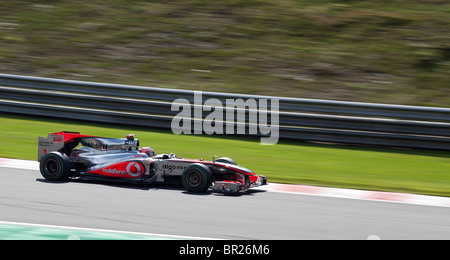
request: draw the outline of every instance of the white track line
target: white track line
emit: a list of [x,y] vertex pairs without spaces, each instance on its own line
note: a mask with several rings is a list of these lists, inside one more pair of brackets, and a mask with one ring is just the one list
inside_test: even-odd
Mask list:
[[4,167],[20,169],[31,170],[39,170],[39,162],[35,161],[26,160],[12,159],[4,158],[0,158],[0,167]]
[[450,207],[450,197],[445,197],[424,195],[403,193],[377,191],[361,190],[351,189],[335,188],[300,185],[284,184],[270,183],[266,186],[263,186],[253,189],[290,194],[297,194],[327,197],[336,198],[353,199],[397,203],[432,206],[446,207]]

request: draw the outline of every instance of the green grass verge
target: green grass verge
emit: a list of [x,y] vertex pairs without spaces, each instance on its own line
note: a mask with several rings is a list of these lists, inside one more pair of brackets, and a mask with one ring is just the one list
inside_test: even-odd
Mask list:
[[0,114],[0,157],[4,157],[37,160],[37,139],[39,135],[46,137],[48,133],[64,130],[115,138],[121,138],[130,133],[135,133],[140,140],[142,146],[151,146],[159,153],[168,153],[173,152],[182,157],[212,159],[213,155],[230,157],[236,160],[238,164],[253,170],[257,173],[268,177],[269,182],[290,183],[349,188],[404,192],[446,196],[450,196],[450,153],[442,151],[392,149],[383,148],[344,146],[282,141],[275,145],[269,146],[261,146],[258,139],[252,139],[223,136],[177,135],[168,131],[164,131],[130,127],[126,127],[62,120],[55,120]]

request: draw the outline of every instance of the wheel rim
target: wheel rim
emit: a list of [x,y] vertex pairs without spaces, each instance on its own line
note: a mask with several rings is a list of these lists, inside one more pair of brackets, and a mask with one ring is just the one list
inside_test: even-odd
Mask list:
[[196,170],[192,170],[190,171],[189,171],[186,177],[186,181],[188,186],[192,188],[197,188],[203,184],[203,175],[199,172]]
[[44,167],[43,167],[45,174],[49,176],[49,177],[53,177],[58,175],[59,173],[59,165],[57,161],[53,159],[49,159],[44,162]]

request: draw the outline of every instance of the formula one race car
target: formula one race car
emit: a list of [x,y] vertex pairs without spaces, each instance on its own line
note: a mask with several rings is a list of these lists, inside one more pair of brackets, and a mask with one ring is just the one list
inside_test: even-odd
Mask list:
[[[72,178],[98,178],[114,180],[129,181],[140,183],[181,183],[188,192],[207,192],[212,185],[212,191],[227,193],[233,193],[246,191],[250,188],[266,184],[266,177],[257,175],[252,171],[237,165],[231,158],[223,157],[208,162],[201,159],[186,159],[178,157],[173,154],[155,154],[152,148],[148,147],[139,148],[139,140],[135,139],[133,133],[121,139],[107,138],[81,134],[77,132],[64,132],[49,133],[47,138],[39,137],[38,154],[41,175],[47,180],[54,181],[63,181]],[[79,144],[83,145],[76,149]]]

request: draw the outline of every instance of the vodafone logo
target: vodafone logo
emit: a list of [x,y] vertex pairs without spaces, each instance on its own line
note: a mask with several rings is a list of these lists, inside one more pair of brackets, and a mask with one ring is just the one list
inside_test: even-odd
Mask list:
[[125,174],[125,171],[119,170],[115,169],[117,168],[110,169],[112,168],[105,168],[107,169],[103,169],[103,173],[116,174]]
[[130,176],[134,177],[137,177],[141,175],[142,171],[141,166],[136,162],[131,162],[127,165],[126,170],[126,171]]
[[89,172],[91,173],[100,174],[105,176],[116,177],[139,177],[142,175],[143,171],[143,166],[138,162],[122,162],[110,166],[106,168],[101,169],[94,171]]

